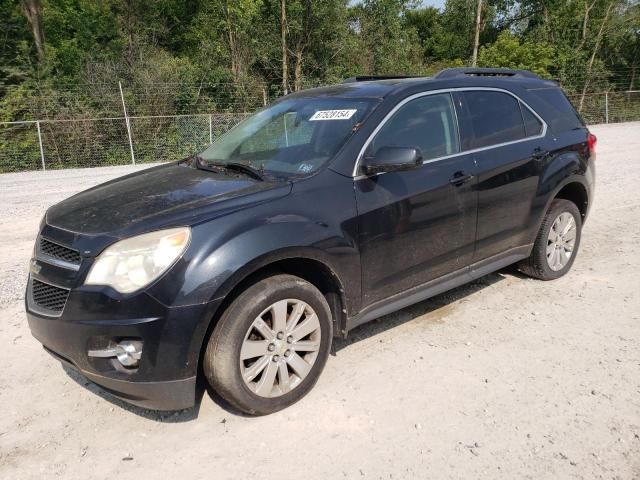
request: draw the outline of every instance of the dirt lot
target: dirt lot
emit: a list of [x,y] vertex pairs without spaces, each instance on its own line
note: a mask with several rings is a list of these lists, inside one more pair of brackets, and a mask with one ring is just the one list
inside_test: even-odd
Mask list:
[[640,478],[640,188],[640,123],[593,127],[599,137],[597,197],[573,271],[561,280],[546,283],[527,279],[506,270],[356,329],[347,342],[340,342],[316,388],[302,402],[280,413],[260,418],[245,418],[225,410],[205,395],[199,408],[174,414],[160,414],[124,405],[60,367],[29,334],[21,300],[27,265],[39,221],[46,207],[76,191],[132,170],[127,168],[0,175],[0,274],[0,478],[145,478],[275,478],[506,478],[594,478],[623,479]]

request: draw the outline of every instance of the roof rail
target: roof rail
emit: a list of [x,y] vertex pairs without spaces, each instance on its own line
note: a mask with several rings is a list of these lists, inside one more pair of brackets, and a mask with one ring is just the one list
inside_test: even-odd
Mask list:
[[463,76],[495,76],[520,77],[540,79],[540,77],[534,73],[527,70],[515,69],[491,68],[467,68],[464,67],[460,68],[453,68],[443,69],[433,77],[439,79]]
[[425,76],[415,75],[384,75],[380,76],[356,76],[348,78],[342,81],[343,84],[347,83],[351,83],[367,81],[383,80],[402,79],[418,78],[422,78]]

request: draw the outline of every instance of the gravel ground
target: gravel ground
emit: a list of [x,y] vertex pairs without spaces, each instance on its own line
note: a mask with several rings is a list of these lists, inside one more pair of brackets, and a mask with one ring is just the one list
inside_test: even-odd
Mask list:
[[0,407],[0,478],[146,478],[194,478],[239,479],[284,477],[316,479],[357,478],[589,478],[640,479],[640,273],[640,198],[636,181],[640,174],[640,122],[592,127],[598,136],[597,199],[584,231],[580,253],[570,274],[554,282],[533,281],[507,269],[354,330],[347,342],[339,342],[316,388],[301,402],[282,412],[262,418],[241,417],[226,410],[205,394],[199,408],[171,414],[161,414],[127,406],[59,366],[29,334],[21,299],[32,245],[44,208],[79,190],[133,170],[127,167],[0,175],[0,224],[3,249],[0,253]]

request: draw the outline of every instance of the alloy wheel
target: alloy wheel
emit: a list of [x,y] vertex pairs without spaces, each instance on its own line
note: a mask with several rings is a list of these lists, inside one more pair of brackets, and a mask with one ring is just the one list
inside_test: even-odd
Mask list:
[[549,232],[547,243],[546,254],[548,264],[552,271],[558,271],[565,267],[569,261],[573,253],[575,246],[577,229],[576,222],[572,214],[568,212],[563,212],[555,219]]
[[318,356],[321,339],[321,326],[317,315],[307,303],[296,299],[285,299],[274,303],[256,317],[246,333],[240,352],[240,367],[243,380],[249,389],[257,395],[270,398],[281,396],[296,388],[309,374]]

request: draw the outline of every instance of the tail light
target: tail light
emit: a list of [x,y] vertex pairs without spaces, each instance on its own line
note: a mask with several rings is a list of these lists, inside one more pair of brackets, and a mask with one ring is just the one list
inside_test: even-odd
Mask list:
[[596,154],[595,149],[597,142],[597,137],[591,133],[588,134],[587,142],[590,154],[594,159]]

